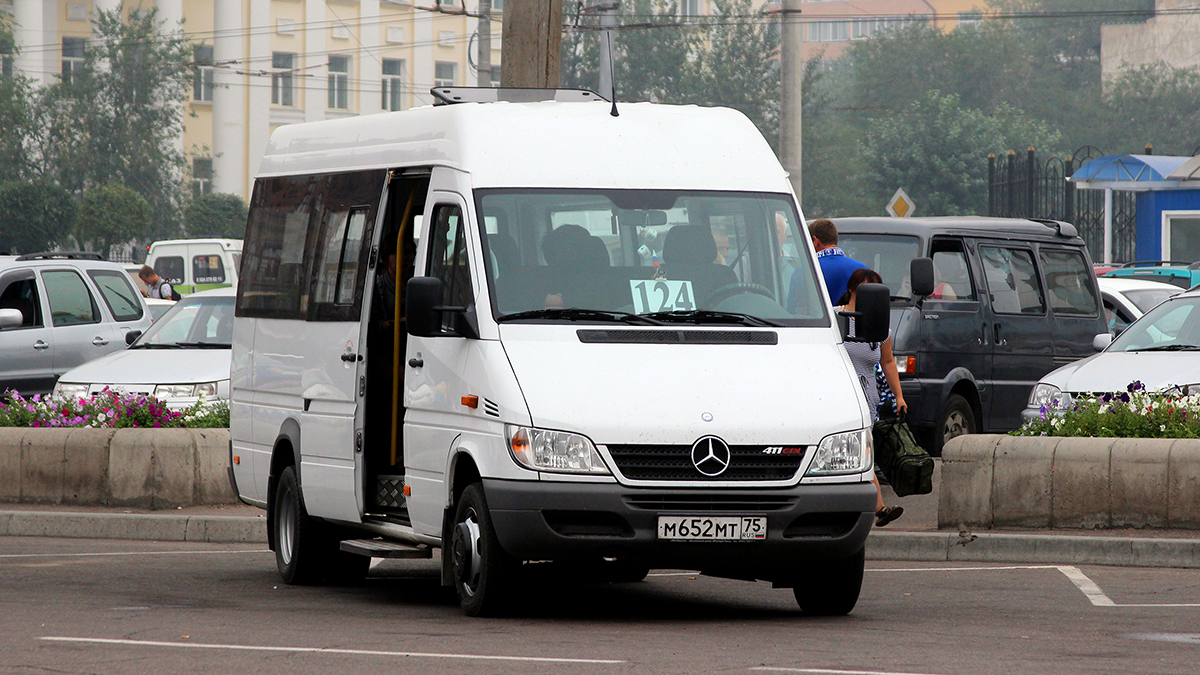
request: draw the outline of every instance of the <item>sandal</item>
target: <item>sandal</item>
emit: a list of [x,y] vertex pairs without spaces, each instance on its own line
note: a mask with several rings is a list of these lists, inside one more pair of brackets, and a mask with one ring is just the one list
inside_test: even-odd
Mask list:
[[903,513],[903,507],[899,506],[892,506],[883,508],[876,512],[876,519],[875,526],[880,527],[885,526],[891,522],[899,518]]

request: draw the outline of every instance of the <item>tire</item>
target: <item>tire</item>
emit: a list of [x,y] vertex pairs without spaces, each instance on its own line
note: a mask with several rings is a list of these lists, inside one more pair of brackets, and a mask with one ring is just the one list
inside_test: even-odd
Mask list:
[[847,559],[805,566],[802,573],[796,580],[793,592],[799,606],[805,614],[816,616],[839,616],[849,614],[855,606],[860,594],[865,564],[865,547]]
[[965,398],[958,394],[949,394],[940,416],[938,425],[933,429],[933,446],[931,454],[940,457],[945,443],[951,439],[960,435],[977,433],[979,428],[973,408]]
[[614,583],[633,583],[643,581],[648,575],[650,570],[649,566],[640,563],[617,560],[608,564],[607,571],[607,576],[610,581]]
[[276,539],[276,560],[278,569],[283,581],[288,584],[309,585],[319,583],[322,578],[322,563],[329,545],[319,523],[309,517],[304,505],[294,467],[289,465],[282,472],[277,482],[274,503],[274,523]]
[[502,613],[520,563],[501,548],[492,523],[481,483],[477,482],[467,487],[462,494],[456,507],[454,524],[449,552],[456,591],[463,611],[470,616],[495,616]]

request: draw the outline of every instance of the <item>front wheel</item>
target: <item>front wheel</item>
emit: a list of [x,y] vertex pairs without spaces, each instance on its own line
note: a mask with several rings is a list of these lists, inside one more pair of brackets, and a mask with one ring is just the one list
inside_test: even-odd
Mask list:
[[960,435],[977,433],[978,428],[973,409],[968,401],[962,396],[958,394],[949,394],[945,404],[939,422],[933,433],[933,456],[941,456],[942,450],[946,442]]
[[865,564],[865,547],[847,559],[817,564],[806,565],[796,581],[793,592],[799,606],[805,614],[820,616],[837,616],[849,614],[856,604],[860,594]]
[[450,550],[455,585],[462,609],[468,616],[494,616],[501,612],[519,563],[501,548],[492,523],[481,483],[477,482],[467,487],[462,494],[457,506]]

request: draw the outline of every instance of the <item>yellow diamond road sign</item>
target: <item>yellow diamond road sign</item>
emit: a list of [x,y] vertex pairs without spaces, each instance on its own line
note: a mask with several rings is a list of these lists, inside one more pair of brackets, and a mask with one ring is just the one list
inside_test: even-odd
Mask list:
[[903,189],[898,189],[886,207],[889,214],[894,217],[902,218],[911,216],[915,206],[911,198],[905,193]]

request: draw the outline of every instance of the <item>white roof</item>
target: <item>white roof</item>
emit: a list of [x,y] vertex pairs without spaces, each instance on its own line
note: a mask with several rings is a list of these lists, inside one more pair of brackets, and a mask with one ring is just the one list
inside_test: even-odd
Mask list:
[[1098,278],[1100,289],[1121,293],[1128,291],[1147,290],[1161,290],[1165,288],[1175,289],[1181,292],[1185,290],[1166,282],[1147,279],[1122,277],[1106,277],[1102,276]]
[[419,165],[447,166],[469,171],[474,187],[563,187],[737,190],[791,193],[787,175],[762,135],[742,113],[731,109],[642,103],[618,104],[619,117],[612,117],[608,103],[501,102],[456,104],[279,127],[272,135],[260,168],[260,176],[285,175]]
[[167,245],[184,245],[215,244],[221,246],[226,249],[241,249],[242,241],[237,239],[215,238],[195,238],[193,239],[160,240],[152,243],[151,248]]

